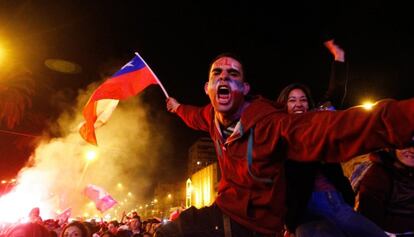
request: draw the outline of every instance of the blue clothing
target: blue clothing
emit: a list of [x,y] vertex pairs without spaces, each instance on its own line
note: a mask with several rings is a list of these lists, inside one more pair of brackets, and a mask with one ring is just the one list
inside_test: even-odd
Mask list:
[[[347,237],[364,237],[368,236],[373,237],[387,237],[384,231],[367,218],[357,213],[345,202],[340,193],[335,191],[336,192],[313,192],[307,208],[306,218],[310,220],[325,220],[321,222],[325,226],[327,222],[332,224],[332,228],[336,228],[343,232]],[[312,232],[317,225],[313,225],[309,230],[306,229],[306,225],[298,227],[296,237],[312,236],[307,232]],[[330,236],[336,236],[335,234]]]

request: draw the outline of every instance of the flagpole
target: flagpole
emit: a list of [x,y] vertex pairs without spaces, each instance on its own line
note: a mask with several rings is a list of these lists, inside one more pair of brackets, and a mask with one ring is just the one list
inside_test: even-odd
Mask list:
[[135,53],[141,60],[146,66],[149,70],[156,80],[157,82],[160,86],[163,92],[167,99],[168,97],[169,99],[169,96],[167,92],[161,82],[152,70],[141,56],[136,52]]

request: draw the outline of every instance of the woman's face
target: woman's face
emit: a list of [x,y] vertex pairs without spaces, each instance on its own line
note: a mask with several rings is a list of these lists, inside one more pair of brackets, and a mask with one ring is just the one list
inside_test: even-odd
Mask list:
[[396,155],[399,161],[405,165],[409,167],[414,167],[414,147],[410,147],[406,149],[397,149],[396,151]]
[[295,114],[304,113],[308,111],[309,107],[308,103],[308,99],[306,95],[303,90],[296,88],[291,91],[288,96],[287,105],[287,110],[289,114]]
[[83,237],[82,235],[82,231],[76,226],[71,226],[69,227],[65,230],[65,231],[63,236],[66,237]]

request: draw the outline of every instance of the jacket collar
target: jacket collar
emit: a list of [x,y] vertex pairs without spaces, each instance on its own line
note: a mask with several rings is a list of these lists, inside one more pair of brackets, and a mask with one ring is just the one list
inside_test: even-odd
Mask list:
[[[237,123],[233,132],[224,142],[224,144],[228,144],[238,139],[244,135],[247,131],[260,121],[271,114],[284,112],[284,108],[271,101],[260,96],[257,96],[252,98],[248,105],[243,112],[241,118]],[[218,132],[223,140],[223,135],[217,118],[214,118],[215,127]]]

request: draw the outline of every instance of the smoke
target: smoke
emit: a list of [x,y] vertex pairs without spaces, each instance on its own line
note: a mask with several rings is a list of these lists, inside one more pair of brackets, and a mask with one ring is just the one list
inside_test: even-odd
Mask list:
[[[86,218],[103,216],[82,193],[87,184],[94,184],[106,190],[119,203],[108,213],[113,217],[119,218],[123,211],[127,212],[138,207],[148,196],[154,183],[151,178],[159,167],[163,149],[166,143],[163,133],[149,116],[148,106],[137,97],[121,102],[115,110],[107,124],[96,131],[99,146],[95,147],[88,144],[81,138],[78,132],[79,125],[83,119],[81,115],[82,108],[92,92],[96,88],[96,84],[89,86],[86,91],[80,91],[77,105],[72,108],[68,108],[59,118],[57,122],[60,131],[61,137],[42,142],[36,149],[27,166],[20,171],[17,178],[17,185],[10,193],[0,198],[0,221],[14,221],[26,216],[33,207],[40,207],[42,218],[53,218],[56,214],[67,208],[72,208],[72,217],[81,216]],[[93,160],[86,159],[87,154],[97,154]]]

